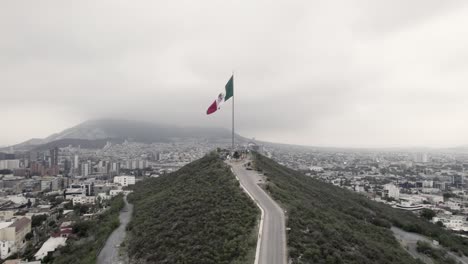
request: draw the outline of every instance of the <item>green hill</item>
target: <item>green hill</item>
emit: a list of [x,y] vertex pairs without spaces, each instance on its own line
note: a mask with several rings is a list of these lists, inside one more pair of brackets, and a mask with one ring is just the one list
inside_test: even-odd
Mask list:
[[239,184],[230,170],[216,155],[211,154],[182,168],[176,172],[153,179],[149,179],[136,184],[130,200],[134,205],[133,219],[129,226],[128,252],[132,263],[201,263],[205,264],[240,263],[253,263],[256,243],[256,227],[259,210],[246,194],[240,189]]
[[272,160],[258,154],[254,154],[255,169],[265,172],[268,180],[265,188],[275,200],[279,202],[287,211],[288,220],[287,225],[291,229],[288,234],[288,242],[289,256],[293,263],[354,263],[358,264],[375,263],[421,263],[412,258],[399,244],[389,228],[393,225],[401,228],[407,231],[420,233],[438,240],[441,244],[454,251],[467,255],[468,251],[468,241],[422,219],[411,213],[394,209],[386,205],[372,201],[361,195],[311,178],[280,165]]

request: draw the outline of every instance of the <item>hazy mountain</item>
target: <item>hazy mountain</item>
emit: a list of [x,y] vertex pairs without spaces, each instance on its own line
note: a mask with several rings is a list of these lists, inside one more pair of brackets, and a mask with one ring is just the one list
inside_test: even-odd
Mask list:
[[[52,135],[44,139],[32,139],[22,143],[13,146],[16,151],[25,151],[38,148],[42,149],[56,146],[63,147],[70,145],[81,145],[82,147],[97,148],[102,147],[106,141],[116,141],[129,140],[142,143],[165,142],[172,142],[191,139],[200,140],[207,140],[211,142],[222,143],[229,143],[231,140],[231,131],[223,128],[180,127],[139,121],[110,119],[102,119],[98,120],[90,120],[73,127]],[[245,140],[236,134],[236,140]]]
[[47,143],[34,146],[33,150],[47,150],[55,147],[62,148],[66,147],[71,145],[76,147],[79,146],[85,149],[100,149],[104,147],[108,143],[106,142],[111,142],[115,144],[117,143],[121,143],[125,140],[113,138],[97,139],[92,140],[90,139],[82,139],[66,138],[64,139],[60,139],[52,141]]
[[[33,138],[33,139],[28,140],[19,144],[13,146],[13,147],[15,150],[32,149],[42,144],[47,143],[46,139]],[[2,149],[9,149],[9,147],[6,147]]]

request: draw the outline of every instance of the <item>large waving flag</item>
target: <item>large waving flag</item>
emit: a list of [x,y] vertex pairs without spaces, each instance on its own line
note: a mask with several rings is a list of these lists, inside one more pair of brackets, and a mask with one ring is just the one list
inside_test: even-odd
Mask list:
[[217,96],[219,97],[211,104],[207,110],[207,115],[211,114],[217,111],[220,107],[224,101],[224,97],[225,98],[223,93],[221,93]]
[[230,98],[233,97],[234,93],[234,84],[233,77],[232,75],[228,82],[225,86],[225,96],[224,100],[226,101]]
[[215,112],[220,109],[221,105],[226,101],[230,99],[234,94],[233,88],[234,84],[233,77],[232,75],[228,82],[225,86],[225,94],[221,93],[220,93],[215,101],[211,104],[207,110],[207,115],[209,115]]

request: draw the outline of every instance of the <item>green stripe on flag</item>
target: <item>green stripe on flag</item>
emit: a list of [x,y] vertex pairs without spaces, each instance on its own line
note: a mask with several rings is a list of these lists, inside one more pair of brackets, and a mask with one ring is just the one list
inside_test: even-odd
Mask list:
[[234,94],[233,89],[233,77],[232,75],[225,87],[225,92],[226,90],[224,101],[226,101],[230,98],[233,97]]

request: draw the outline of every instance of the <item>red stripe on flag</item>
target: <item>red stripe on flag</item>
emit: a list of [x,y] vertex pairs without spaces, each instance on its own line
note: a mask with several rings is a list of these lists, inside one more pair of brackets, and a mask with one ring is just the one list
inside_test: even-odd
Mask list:
[[218,110],[216,99],[210,106],[207,110],[207,115],[211,114],[217,111],[217,108]]

